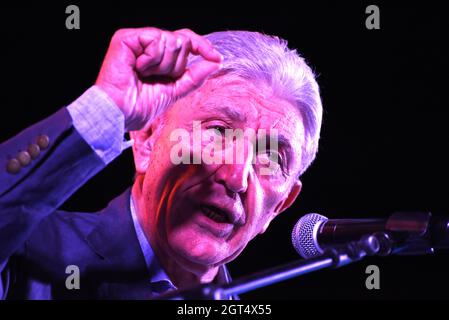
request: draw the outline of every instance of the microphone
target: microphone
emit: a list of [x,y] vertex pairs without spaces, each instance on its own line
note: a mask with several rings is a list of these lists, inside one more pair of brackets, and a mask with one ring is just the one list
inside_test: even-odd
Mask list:
[[303,258],[309,258],[319,256],[324,253],[325,248],[333,247],[353,241],[358,241],[365,235],[371,235],[380,232],[384,232],[388,235],[390,239],[396,243],[406,243],[410,246],[402,254],[433,253],[433,249],[445,249],[449,248],[449,217],[434,217],[430,213],[414,212],[398,212],[385,219],[331,219],[316,213],[310,213],[300,218],[294,227],[292,233],[292,242],[295,249]]

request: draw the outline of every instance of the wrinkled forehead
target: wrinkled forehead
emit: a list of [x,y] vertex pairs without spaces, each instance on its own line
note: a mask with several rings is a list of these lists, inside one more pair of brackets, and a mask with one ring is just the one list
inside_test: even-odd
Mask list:
[[258,126],[266,129],[271,128],[282,128],[290,131],[300,130],[294,135],[301,134],[303,130],[302,116],[296,107],[288,101],[279,97],[271,87],[261,82],[256,82],[247,80],[234,76],[221,76],[221,77],[210,79],[198,90],[192,96],[191,105],[197,113],[226,114],[232,117],[233,120],[237,120],[249,126]]

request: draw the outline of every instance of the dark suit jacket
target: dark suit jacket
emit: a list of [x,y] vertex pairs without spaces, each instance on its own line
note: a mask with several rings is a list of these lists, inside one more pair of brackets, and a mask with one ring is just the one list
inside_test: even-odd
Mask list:
[[[129,205],[130,190],[111,202],[108,207],[98,213],[78,213],[57,211],[58,207],[72,194],[90,178],[105,166],[101,160],[73,127],[70,115],[65,108],[48,118],[24,131],[0,146],[0,265],[1,279],[0,294],[2,298],[21,299],[150,299],[160,290],[152,285],[151,270],[159,267],[157,261],[147,268],[135,231]],[[49,147],[42,149],[39,155],[17,173],[13,174],[7,171],[8,161],[35,141],[39,135],[48,135],[50,142]],[[80,271],[80,290],[68,290],[65,283],[68,276],[65,269],[70,265],[77,265]]]

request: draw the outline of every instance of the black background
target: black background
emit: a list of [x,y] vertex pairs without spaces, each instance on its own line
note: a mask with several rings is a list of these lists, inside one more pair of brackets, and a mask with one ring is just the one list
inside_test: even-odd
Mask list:
[[[290,241],[290,231],[299,217],[310,212],[318,212],[332,218],[355,217],[384,217],[398,210],[422,210],[440,214],[449,214],[447,138],[449,134],[449,118],[447,93],[448,37],[447,13],[442,6],[428,1],[418,4],[405,2],[392,4],[378,2],[314,2],[296,1],[292,4],[258,2],[244,7],[242,3],[220,2],[187,6],[166,2],[166,7],[155,6],[153,1],[112,3],[102,2],[59,1],[40,5],[0,6],[0,58],[2,115],[0,119],[0,142],[72,102],[94,83],[110,39],[115,30],[124,27],[152,26],[172,30],[187,27],[201,34],[228,29],[245,29],[274,34],[289,40],[290,46],[299,50],[318,74],[325,111],[319,155],[314,164],[302,178],[304,189],[294,206],[274,221],[268,231],[251,243],[241,256],[228,266],[234,278],[298,259]],[[356,299],[449,298],[449,253],[442,252],[432,256],[371,258],[341,269],[322,271],[243,295],[242,298],[297,299]],[[97,211],[131,184],[133,173],[132,155],[129,149],[75,194],[62,208],[70,210]],[[378,264],[381,274],[381,289],[368,291],[365,287],[365,267],[370,264]],[[81,30],[65,29],[65,7],[76,3],[81,9]],[[380,30],[367,30],[365,26],[367,4],[378,4],[382,23]]]

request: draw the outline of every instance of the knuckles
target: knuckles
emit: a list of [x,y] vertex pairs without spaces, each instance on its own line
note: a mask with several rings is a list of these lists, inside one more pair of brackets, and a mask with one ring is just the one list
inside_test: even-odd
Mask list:
[[[189,50],[192,48],[192,38],[195,34],[191,29],[185,28],[174,31],[167,31],[160,29],[152,27],[146,27],[144,28],[125,28],[117,30],[113,35],[111,39],[111,44],[114,45],[120,44],[126,41],[132,42],[133,41],[139,41],[139,36],[144,36],[147,38],[153,38],[157,42],[161,41],[163,37],[167,42],[169,50],[179,50],[182,48]],[[177,45],[179,40],[181,42],[181,46]]]
[[176,34],[177,39],[180,39],[182,43],[182,46],[186,47],[188,49],[192,48],[191,47],[191,39],[183,34],[181,34],[174,32],[175,36]]
[[141,35],[149,36],[150,35],[156,39],[160,37],[163,31],[163,30],[157,28],[151,27],[147,27],[145,28],[125,28],[117,30],[113,35],[111,39],[111,42],[120,42],[126,39]]
[[189,33],[188,34],[194,33],[191,29],[185,28],[183,28],[176,31],[177,32]]
[[131,29],[120,29],[116,31],[112,37],[111,41],[113,42],[117,41],[121,41],[127,34],[129,34]]

